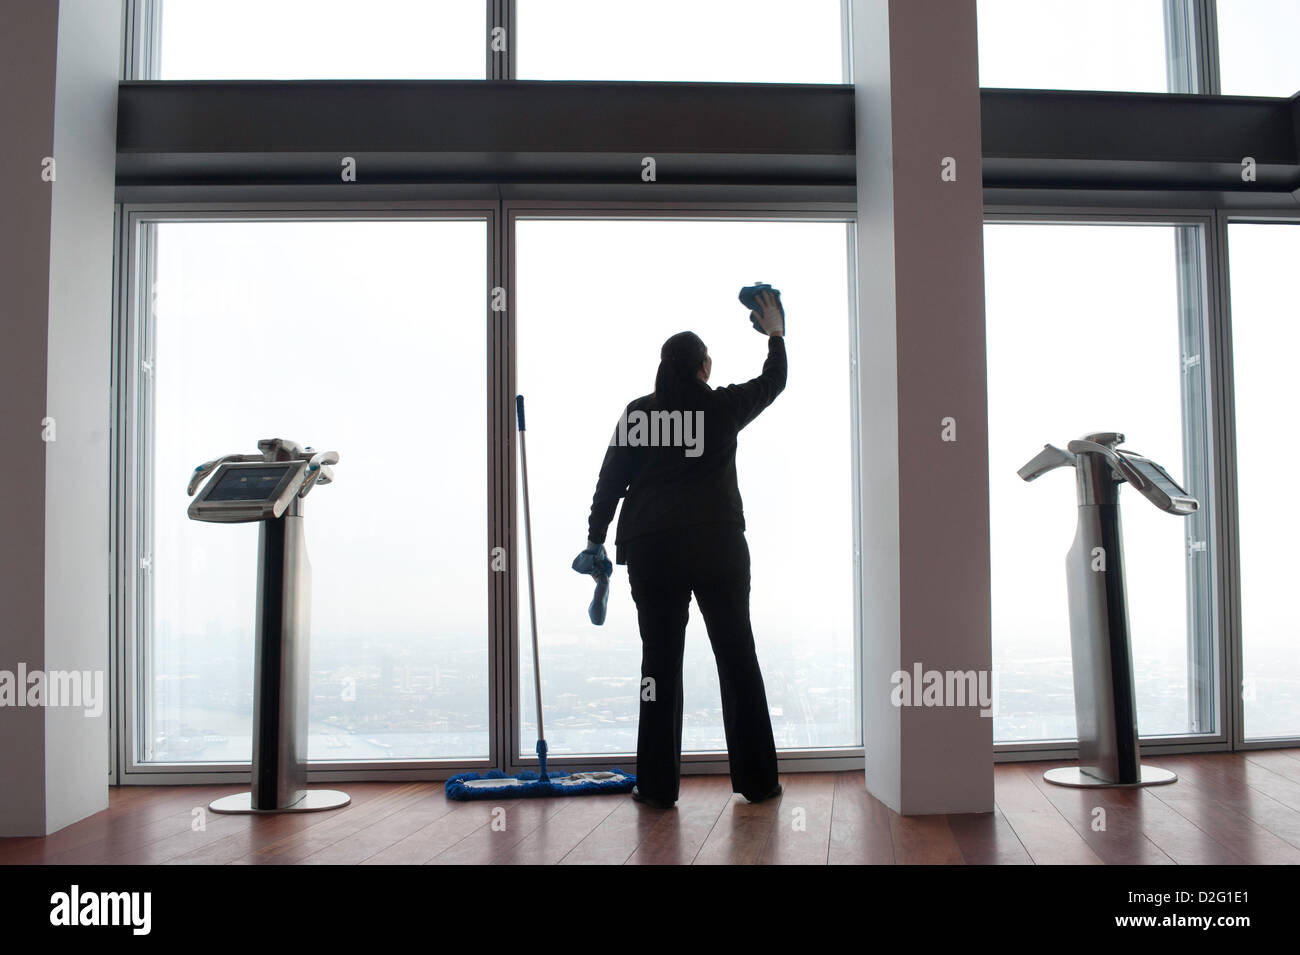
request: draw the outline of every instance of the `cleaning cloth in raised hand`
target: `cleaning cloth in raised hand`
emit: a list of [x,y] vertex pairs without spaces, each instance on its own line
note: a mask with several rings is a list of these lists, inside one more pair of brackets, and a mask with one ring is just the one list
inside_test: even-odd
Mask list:
[[754,314],[762,311],[756,296],[761,292],[767,291],[774,295],[780,306],[780,291],[765,283],[756,283],[755,285],[742,288],[739,294],[739,299],[746,308],[750,310],[750,321],[755,330],[763,334],[767,334],[763,329]]
[[596,583],[595,593],[588,609],[589,618],[594,625],[601,625],[605,622],[609,588],[609,579],[612,574],[613,564],[608,558],[603,544],[594,544],[589,541],[588,546],[573,560],[572,567],[574,571],[592,576]]

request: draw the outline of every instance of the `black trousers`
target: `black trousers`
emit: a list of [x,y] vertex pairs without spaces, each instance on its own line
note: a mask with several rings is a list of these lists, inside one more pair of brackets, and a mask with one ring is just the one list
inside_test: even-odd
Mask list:
[[718,669],[725,732],[733,791],[752,799],[768,795],[778,782],[776,751],[762,676],[756,654],[749,612],[750,556],[743,530],[738,525],[712,524],[639,538],[623,545],[643,646],[637,756],[638,789],[649,798],[675,802],[679,793],[683,703],[682,668],[690,599],[693,592],[705,622]]

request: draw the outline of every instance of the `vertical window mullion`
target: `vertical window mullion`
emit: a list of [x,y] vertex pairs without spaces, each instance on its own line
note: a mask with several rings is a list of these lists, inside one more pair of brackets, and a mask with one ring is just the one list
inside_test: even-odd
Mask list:
[[[514,771],[518,729],[513,701],[517,698],[516,674],[517,607],[515,579],[522,565],[515,546],[515,473],[513,415],[515,330],[514,313],[514,217],[498,199],[488,288],[489,314],[493,325],[490,378],[493,438],[492,442],[493,480],[492,505],[496,511],[491,520],[496,536],[492,545],[506,548],[505,573],[493,574],[496,617],[493,628],[495,695],[492,710],[495,768],[508,772]],[[491,310],[494,288],[506,288],[506,309],[502,312]]]
[[1195,25],[1199,55],[1199,92],[1212,95],[1219,95],[1222,90],[1219,51],[1219,38],[1217,18],[1217,0],[1195,0],[1196,21]]
[[132,374],[136,383],[137,417],[135,444],[135,462],[137,478],[137,545],[133,560],[136,601],[136,626],[131,638],[135,640],[137,657],[135,698],[136,716],[132,728],[136,735],[132,743],[135,762],[146,762],[152,758],[151,743],[154,738],[152,708],[149,698],[155,684],[153,673],[155,657],[153,644],[154,598],[152,561],[154,552],[154,485],[153,462],[155,411],[154,406],[155,394],[152,374],[146,372],[146,361],[151,365],[155,357],[157,257],[156,226],[151,223],[141,226],[139,240],[141,252],[140,293],[137,300],[136,335]]
[[506,29],[507,46],[504,54],[503,79],[514,80],[518,78],[518,60],[516,52],[518,18],[517,13],[517,0],[501,0],[504,12],[504,25]]
[[841,82],[850,86],[853,82],[853,75],[852,64],[853,60],[852,41],[852,0],[841,0],[841,33],[842,73]]
[[129,80],[158,80],[161,36],[162,0],[128,0],[124,15],[124,53],[122,67],[122,79]]
[[[487,34],[484,39],[487,66],[485,76],[493,80],[507,80],[516,78],[516,58],[514,54],[515,43],[516,5],[515,0],[485,0],[487,7]],[[501,28],[504,32],[504,49],[500,51],[494,50],[492,41],[496,28]]]
[[1164,0],[1163,7],[1164,14],[1167,81],[1168,93],[1195,93],[1200,91],[1199,68],[1201,58],[1197,46],[1195,6],[1197,0]]
[[1216,0],[1164,0],[1165,35],[1168,91],[1172,93],[1203,94],[1216,94],[1220,93]]
[[1206,355],[1205,237],[1202,226],[1179,227],[1176,237],[1182,404],[1183,408],[1183,457],[1184,477],[1190,493],[1202,504],[1198,511],[1186,519],[1188,655],[1188,720],[1190,733],[1213,733],[1216,729],[1218,671],[1212,617],[1213,578],[1211,572],[1211,531],[1213,512],[1213,492],[1210,478],[1208,444],[1209,422],[1205,383]]
[[855,745],[864,745],[863,676],[863,649],[864,643],[863,596],[866,591],[862,573],[862,440],[859,365],[858,272],[856,218],[846,225],[846,241],[848,288],[849,339],[846,345],[850,368],[849,380],[850,398],[852,493],[853,549],[853,690],[856,707]]
[[1226,214],[1218,212],[1215,216],[1207,260],[1210,297],[1210,373],[1215,386],[1212,409],[1215,427],[1214,470],[1217,485],[1214,554],[1218,595],[1216,622],[1221,635],[1218,661],[1224,677],[1219,696],[1225,731],[1233,749],[1238,749],[1243,739],[1242,658],[1242,625],[1240,607],[1240,549],[1237,498],[1235,390],[1231,327],[1231,308]]

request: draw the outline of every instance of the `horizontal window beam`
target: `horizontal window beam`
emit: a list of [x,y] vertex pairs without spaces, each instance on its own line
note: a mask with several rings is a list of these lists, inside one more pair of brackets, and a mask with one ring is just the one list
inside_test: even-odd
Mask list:
[[[986,188],[1208,189],[1247,192],[1290,192],[1300,187],[1300,95],[1287,99],[1193,95],[1111,93],[1107,92],[981,90],[983,174]],[[1252,180],[1243,179],[1243,160],[1253,159]]]
[[235,180],[340,182],[340,156],[356,157],[359,181],[642,182],[642,158],[655,157],[658,178],[680,182],[851,182],[853,173],[853,92],[850,87],[805,85],[483,81],[309,82],[130,82],[121,84],[119,100],[118,183],[225,178]]
[[[495,81],[257,81],[177,82],[139,81],[120,84],[117,175],[119,188],[184,185],[215,187],[334,187],[506,184],[544,188],[605,187],[609,198],[646,198],[645,157],[653,157],[655,184],[669,188],[811,189],[836,199],[855,183],[854,88],[840,85]],[[1287,197],[1300,188],[1300,94],[1290,99],[1188,95],[985,89],[981,91],[983,172],[986,190],[1096,190],[1101,192],[1210,191],[1230,197]],[[356,160],[356,182],[344,182],[343,157]],[[1248,156],[1253,161],[1250,179],[1241,175]]]

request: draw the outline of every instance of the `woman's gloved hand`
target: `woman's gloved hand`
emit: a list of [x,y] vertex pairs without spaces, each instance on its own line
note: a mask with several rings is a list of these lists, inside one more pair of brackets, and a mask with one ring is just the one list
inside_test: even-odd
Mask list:
[[607,555],[603,544],[596,543],[588,540],[586,548],[576,556],[572,564],[572,569],[577,572],[595,577],[603,576],[607,578],[612,574],[613,566]]
[[751,312],[751,321],[758,330],[770,336],[783,336],[785,328],[785,317],[779,297],[765,290],[757,293],[755,299],[760,308]]
[[596,543],[588,539],[586,549],[579,553],[572,563],[572,569],[579,573],[590,575],[596,582],[596,590],[588,611],[592,624],[602,625],[606,616],[609,578],[612,574],[613,566],[607,555],[603,544]]

